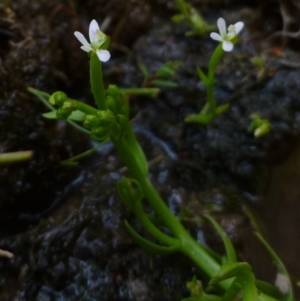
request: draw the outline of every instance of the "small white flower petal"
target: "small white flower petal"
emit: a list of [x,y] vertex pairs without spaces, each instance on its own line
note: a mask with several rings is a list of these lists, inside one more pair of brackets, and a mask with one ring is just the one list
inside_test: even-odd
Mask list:
[[89,36],[91,44],[97,44],[99,39],[98,36],[97,31],[101,31],[100,30],[99,26],[96,20],[92,20],[89,27]]
[[222,47],[224,51],[228,52],[232,51],[233,48],[233,44],[232,43],[228,41],[225,41],[222,43]]
[[83,51],[88,52],[90,52],[94,50],[89,46],[82,46],[80,47]]
[[210,37],[214,40],[218,41],[222,41],[223,40],[221,36],[220,35],[220,34],[213,32],[210,34]]
[[222,18],[220,18],[217,20],[217,24],[220,34],[222,37],[226,36],[226,23],[224,19]]
[[109,60],[110,59],[110,55],[109,51],[105,50],[99,50],[96,52],[98,57],[100,61],[105,62]]
[[238,22],[234,25],[236,34],[237,34],[243,29],[244,25],[244,23],[242,22]]
[[90,47],[90,45],[86,39],[83,34],[77,31],[75,31],[74,34],[75,36],[83,46],[88,47]]

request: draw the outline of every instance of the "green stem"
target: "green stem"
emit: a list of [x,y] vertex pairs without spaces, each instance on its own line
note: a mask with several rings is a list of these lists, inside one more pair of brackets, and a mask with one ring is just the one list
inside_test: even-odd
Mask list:
[[80,101],[75,100],[71,99],[69,100],[71,100],[75,102],[76,102],[76,106],[77,110],[78,110],[86,114],[91,115],[97,115],[98,111],[98,110],[91,106],[87,104]]
[[151,221],[147,215],[143,210],[142,208],[137,208],[134,212],[140,222],[149,234],[150,234],[158,240],[169,246],[176,246],[180,244],[179,240],[169,236],[160,231]]
[[208,101],[207,99],[210,109],[210,113],[215,117],[217,113],[216,110],[216,103],[214,93],[215,80],[214,75],[215,75],[215,71],[218,65],[224,54],[224,50],[222,48],[222,44],[220,43],[215,50],[211,57],[209,64],[208,78],[208,82],[206,85]]
[[[158,216],[164,223],[169,230],[173,233],[174,237],[180,240],[181,245],[180,250],[192,259],[201,270],[211,277],[219,271],[220,267],[219,263],[209,255],[206,252],[203,247],[194,240],[175,216],[171,212],[165,203],[145,175],[143,170],[131,151],[125,138],[121,138],[117,140],[112,140],[120,156],[123,160],[133,178],[139,182],[146,198]],[[226,281],[219,284],[225,288]]]
[[[142,188],[144,194],[149,203],[158,216],[172,233],[180,242],[179,250],[188,256],[197,266],[201,270],[211,278],[217,274],[221,267],[219,263],[207,253],[203,247],[194,239],[191,236],[176,217],[172,213],[145,175],[140,165],[131,151],[125,138],[123,137],[116,140],[112,139],[113,142],[120,156],[124,162],[133,178],[138,181]],[[261,292],[259,296],[259,301],[278,301],[278,300]],[[224,289],[228,289],[232,283],[231,279],[219,283],[220,287]],[[257,290],[254,285],[252,289]],[[144,224],[145,220],[142,219]]]
[[218,43],[220,44],[217,46],[210,59],[209,64],[208,78],[212,80],[214,77],[215,71],[221,60],[224,54],[224,50],[222,48],[222,43]]
[[212,114],[215,118],[216,114],[216,103],[214,93],[214,82],[210,82],[206,87],[207,91],[207,98],[208,98],[207,102],[209,105],[210,111],[209,109],[209,114]]
[[92,91],[95,99],[96,104],[99,110],[106,110],[105,97],[105,91],[103,82],[102,69],[102,65],[96,53],[92,52],[90,59],[90,78]]

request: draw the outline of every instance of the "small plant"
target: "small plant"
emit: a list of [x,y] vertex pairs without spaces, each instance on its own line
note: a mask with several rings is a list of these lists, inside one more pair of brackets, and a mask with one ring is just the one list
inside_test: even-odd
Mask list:
[[238,22],[234,25],[230,25],[227,30],[225,20],[220,17],[217,22],[219,33],[211,33],[210,37],[215,40],[220,42],[220,43],[215,50],[210,59],[208,68],[208,72],[207,76],[200,68],[197,68],[197,72],[200,79],[203,83],[206,89],[207,95],[207,101],[203,108],[199,114],[193,114],[189,115],[185,118],[185,122],[190,123],[198,123],[203,125],[207,125],[219,115],[226,111],[229,107],[229,104],[218,106],[217,107],[214,94],[215,78],[215,73],[216,69],[220,62],[225,52],[229,52],[233,50],[234,44],[237,43],[238,39],[237,35],[242,29],[244,25],[243,22]]
[[177,61],[171,61],[166,63],[158,69],[155,73],[151,75],[148,69],[144,64],[140,63],[138,65],[139,68],[144,77],[144,80],[142,84],[142,88],[146,87],[177,88],[178,84],[170,79],[175,76],[177,69],[181,66],[181,62]]
[[176,23],[183,22],[181,21],[185,21],[194,29],[191,31],[187,32],[186,36],[192,36],[197,35],[204,36],[208,33],[216,28],[215,25],[211,25],[207,23],[201,15],[192,5],[188,3],[183,0],[175,0],[175,1],[180,12],[180,14],[177,14],[173,16],[172,21]]
[[[251,267],[247,262],[238,262],[234,247],[221,226],[210,216],[204,216],[214,227],[219,234],[225,246],[226,254],[222,257],[217,256],[207,248],[198,243],[187,231],[176,216],[171,212],[166,204],[148,178],[148,172],[149,168],[147,159],[135,135],[129,119],[130,107],[127,94],[115,85],[109,85],[107,89],[104,88],[102,74],[102,61],[107,61],[110,55],[107,49],[109,44],[109,37],[102,32],[94,19],[89,28],[90,44],[81,33],[76,32],[75,35],[82,44],[81,48],[88,53],[90,60],[90,80],[96,108],[79,101],[69,98],[64,92],[58,91],[51,95],[47,106],[52,110],[44,116],[65,120],[82,131],[89,134],[93,140],[100,141],[111,140],[128,170],[130,177],[124,177],[117,183],[117,190],[123,202],[132,210],[143,227],[155,240],[154,242],[146,239],[136,232],[126,220],[124,225],[134,240],[149,252],[156,254],[166,255],[176,252],[181,252],[191,259],[197,267],[208,279],[208,287],[204,290],[200,282],[195,278],[188,283],[192,296],[186,300],[201,301],[205,300],[220,301],[234,301],[238,295],[243,301],[252,301],[256,300],[265,301],[294,301],[291,286],[281,292],[275,286],[256,280]],[[229,33],[224,33],[225,22],[219,20],[218,24],[223,26],[220,30],[220,43],[211,60],[209,73],[206,77],[199,71],[201,76],[206,82],[209,88],[209,93],[213,92],[214,71],[223,54],[224,48],[227,52],[235,42],[237,31],[242,28],[242,24],[237,24],[230,28]],[[285,280],[289,279],[286,270],[278,258],[262,237],[257,235],[265,246],[278,266],[279,271]],[[157,216],[160,223],[155,224],[143,210],[143,201],[147,201]],[[218,110],[210,98],[208,104],[209,110],[201,115],[211,118],[215,117]],[[45,93],[30,89],[38,96],[43,99]],[[215,295],[209,293],[210,288],[218,287]],[[168,235],[163,231],[161,225],[168,230]]]
[[248,129],[249,132],[253,132],[255,137],[258,138],[260,138],[270,133],[271,129],[271,125],[268,119],[262,119],[259,114],[255,113],[254,113],[250,115],[250,119],[251,117],[252,121]]

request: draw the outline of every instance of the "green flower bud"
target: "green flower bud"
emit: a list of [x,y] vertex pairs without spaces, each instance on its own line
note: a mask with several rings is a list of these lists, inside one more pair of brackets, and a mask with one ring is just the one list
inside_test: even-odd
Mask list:
[[67,99],[57,111],[57,118],[60,119],[66,120],[69,117],[73,111],[77,110],[77,106],[76,101],[68,100]]
[[110,132],[109,128],[102,126],[97,126],[99,127],[94,127],[91,131],[91,136],[92,140],[93,140],[101,141],[107,139],[109,136]]
[[112,126],[110,131],[110,135],[111,135],[113,139],[119,139],[121,136],[122,132],[120,124],[118,122],[114,122]]
[[115,100],[112,96],[108,95],[106,98],[106,107],[110,110],[115,114],[118,114],[118,111],[119,107],[117,105]]
[[115,85],[109,85],[106,92],[108,96],[109,95],[113,97],[118,96],[119,94],[119,90],[117,86]]
[[125,204],[132,210],[137,210],[140,206],[141,208],[141,203],[143,196],[143,192],[141,187],[138,181],[124,177],[122,177],[122,179],[118,182],[117,187],[118,192],[120,197]]
[[115,120],[114,114],[109,110],[105,110],[107,111],[98,111],[97,116],[97,117],[99,121],[99,125],[108,127],[110,128]]
[[99,126],[99,120],[97,116],[93,115],[86,115],[84,120],[83,125],[84,127],[90,130],[94,128],[95,127]]
[[61,106],[63,105],[66,100],[67,102],[68,97],[67,96],[64,92],[58,91],[54,93],[49,97],[49,100],[48,100],[51,105]]

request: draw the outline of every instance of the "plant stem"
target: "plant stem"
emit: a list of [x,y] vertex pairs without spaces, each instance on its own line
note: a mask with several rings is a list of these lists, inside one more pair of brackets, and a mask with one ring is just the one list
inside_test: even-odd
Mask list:
[[210,109],[210,113],[214,116],[216,116],[216,103],[214,93],[215,80],[214,75],[215,75],[215,71],[220,61],[224,54],[224,50],[222,48],[222,44],[220,43],[215,50],[211,58],[209,63],[208,82],[206,86],[207,92],[208,102]]
[[[222,266],[210,255],[207,252],[187,231],[176,217],[174,216],[156,190],[145,175],[140,165],[131,151],[126,139],[123,137],[119,139],[112,140],[120,156],[124,162],[133,178],[138,181],[142,188],[144,194],[147,200],[158,216],[165,225],[180,242],[179,250],[188,256],[196,264],[198,268],[211,278],[215,276]],[[277,301],[279,300],[260,292],[259,297],[259,301]],[[220,287],[226,290],[232,283],[232,278],[219,283]],[[142,217],[142,223],[146,225],[148,223]],[[256,290],[255,286],[252,287]]]
[[78,110],[86,114],[91,115],[97,115],[98,111],[98,110],[91,106],[87,104],[80,101],[75,100],[71,99],[68,100],[71,100],[75,102],[76,102],[76,106],[77,110]]
[[90,59],[90,78],[92,91],[95,99],[96,104],[99,110],[104,110],[106,109],[105,98],[105,93],[102,74],[102,65],[96,53],[92,52]]
[[[180,250],[192,259],[201,270],[211,277],[217,273],[221,266],[211,256],[207,254],[203,247],[193,239],[180,222],[171,212],[156,190],[145,175],[139,164],[130,149],[124,137],[117,140],[112,140],[120,156],[123,160],[133,178],[138,181],[142,188],[144,194],[149,203],[161,220],[173,234],[175,238],[179,239],[181,244]],[[226,282],[222,282],[220,286],[224,286]]]

